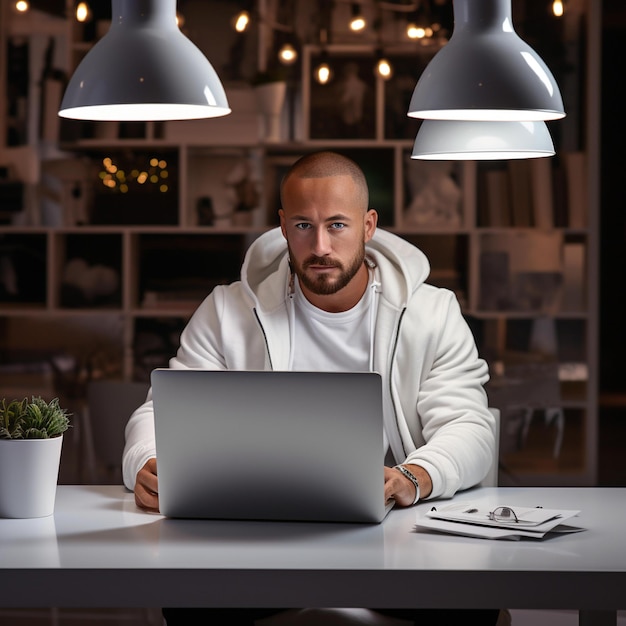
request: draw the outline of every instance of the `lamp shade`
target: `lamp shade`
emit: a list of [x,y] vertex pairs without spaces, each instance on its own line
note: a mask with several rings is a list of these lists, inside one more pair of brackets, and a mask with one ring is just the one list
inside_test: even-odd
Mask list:
[[454,30],[450,40],[432,59],[423,72],[414,90],[408,112],[408,116],[428,119],[525,121],[561,119],[565,114],[560,91],[552,74],[538,54],[514,32],[511,15],[511,0],[453,0]]
[[146,121],[193,119],[222,116],[231,112],[224,89],[213,67],[202,53],[179,29],[176,22],[176,0],[112,0],[112,22],[108,33],[92,48],[79,65],[70,80],[64,95],[59,113],[61,117],[89,120]]
[[545,122],[524,122],[452,121],[424,120],[421,124],[415,140],[411,158],[427,160],[488,160],[521,159],[553,156],[555,152],[552,140]]

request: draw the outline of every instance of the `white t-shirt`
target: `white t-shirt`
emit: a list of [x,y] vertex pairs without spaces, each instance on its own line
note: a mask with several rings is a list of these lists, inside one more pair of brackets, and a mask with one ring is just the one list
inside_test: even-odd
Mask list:
[[296,278],[295,285],[294,301],[295,309],[293,359],[292,369],[298,371],[370,371],[370,355],[372,338],[371,309],[373,303],[372,272],[367,289],[360,301],[352,308],[344,312],[332,313],[317,308],[306,299]]
[[[368,287],[359,302],[351,309],[344,312],[332,313],[320,309],[311,304],[302,293],[297,278],[295,282],[294,301],[295,314],[292,351],[293,355],[292,370],[300,371],[371,371],[373,360],[373,331],[376,311],[375,290],[378,284],[374,275],[374,271],[370,271]],[[384,449],[387,455],[386,464],[391,466],[395,464],[390,452],[387,434],[383,432]]]

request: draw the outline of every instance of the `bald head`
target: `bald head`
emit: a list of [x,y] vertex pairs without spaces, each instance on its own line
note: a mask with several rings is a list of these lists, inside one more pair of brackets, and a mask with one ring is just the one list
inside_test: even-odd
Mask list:
[[283,190],[287,182],[294,178],[308,179],[338,176],[350,176],[354,182],[358,197],[352,199],[367,212],[369,205],[369,193],[366,179],[362,169],[351,159],[340,154],[329,151],[324,151],[306,155],[295,162],[283,177],[280,188],[281,204],[283,199]]

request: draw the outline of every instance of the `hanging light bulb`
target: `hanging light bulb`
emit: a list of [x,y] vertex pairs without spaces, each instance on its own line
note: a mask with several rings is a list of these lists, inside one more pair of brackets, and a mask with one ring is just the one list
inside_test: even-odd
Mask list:
[[19,12],[23,13],[28,11],[30,9],[30,5],[28,1],[24,0],[18,0],[15,4],[15,9]]
[[293,45],[289,43],[285,43],[280,49],[278,53],[278,57],[280,62],[284,65],[291,65],[295,63],[299,55]]
[[552,4],[552,9],[554,16],[558,17],[562,17],[564,13],[564,4],[562,0],[554,0]]
[[387,80],[391,78],[393,74],[393,68],[388,59],[383,56],[382,51],[379,50],[377,53],[377,61],[375,70],[377,75],[381,77],[382,79]]
[[322,62],[315,68],[314,75],[315,80],[320,84],[325,85],[331,80],[333,76],[333,72],[331,66],[326,62]]
[[89,4],[86,2],[79,2],[76,7],[75,17],[78,22],[83,23],[88,21],[92,18],[92,13]]
[[352,18],[349,25],[350,29],[354,32],[361,32],[367,27],[367,23],[361,12],[360,5],[353,2],[352,7]]
[[248,28],[250,21],[250,16],[248,12],[243,10],[234,16],[233,21],[233,27],[237,33],[242,33]]
[[328,54],[326,49],[322,49],[320,62],[315,69],[313,75],[315,80],[320,84],[324,85],[328,83],[333,77],[333,71],[328,61]]

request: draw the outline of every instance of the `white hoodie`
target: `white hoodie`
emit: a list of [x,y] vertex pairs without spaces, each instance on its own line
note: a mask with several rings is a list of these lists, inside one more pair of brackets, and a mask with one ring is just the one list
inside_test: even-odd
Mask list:
[[[487,399],[483,386],[488,380],[488,366],[478,355],[473,337],[453,293],[424,283],[431,269],[424,254],[408,242],[379,228],[366,247],[368,256],[378,267],[380,285],[374,334],[374,370],[382,374],[385,427],[396,463],[413,463],[422,466],[431,476],[433,487],[430,497],[451,497],[456,491],[474,486],[484,478],[491,464],[494,445],[494,419],[487,407]],[[217,286],[198,308],[183,331],[177,355],[170,362],[170,368],[234,369],[245,370],[289,370],[291,344],[290,317],[292,284],[285,240],[278,228],[261,235],[249,248],[242,267],[241,280],[226,286]],[[137,474],[150,457],[156,457],[152,403],[150,393],[148,400],[133,413],[126,427],[126,444],[123,456],[124,484],[133,491]]]

